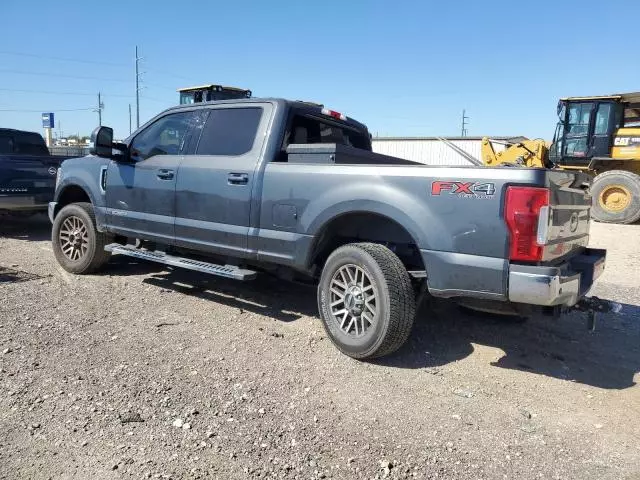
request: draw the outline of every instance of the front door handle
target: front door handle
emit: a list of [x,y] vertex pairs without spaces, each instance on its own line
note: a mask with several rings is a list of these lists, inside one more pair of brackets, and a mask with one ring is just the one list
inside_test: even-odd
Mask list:
[[231,185],[244,185],[248,184],[249,177],[247,173],[229,173],[228,176],[228,183]]
[[165,169],[159,169],[157,175],[158,178],[164,180],[170,180],[174,178],[174,172],[173,170]]

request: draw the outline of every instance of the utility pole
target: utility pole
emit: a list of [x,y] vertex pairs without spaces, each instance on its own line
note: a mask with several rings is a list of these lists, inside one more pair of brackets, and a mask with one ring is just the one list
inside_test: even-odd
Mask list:
[[97,111],[98,115],[99,123],[98,127],[102,125],[102,111],[104,107],[104,105],[101,100],[101,94],[102,93],[98,92],[98,100],[97,109],[93,111]]
[[131,135],[132,131],[132,123],[131,108],[131,104],[128,105],[129,117],[129,132]]
[[468,124],[467,120],[470,118],[466,115],[466,111],[467,110],[463,109],[462,114],[461,133],[461,137],[467,136],[468,131],[466,127]]
[[138,55],[138,48],[136,45],[135,50],[135,76],[136,90],[136,128],[138,128],[140,124],[140,120],[139,97],[139,89],[140,91],[139,82],[139,75],[140,77],[139,68],[139,63],[140,59]]

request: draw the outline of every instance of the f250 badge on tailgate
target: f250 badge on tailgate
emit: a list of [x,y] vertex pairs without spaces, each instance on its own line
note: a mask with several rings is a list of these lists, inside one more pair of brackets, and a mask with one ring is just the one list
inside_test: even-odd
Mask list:
[[436,196],[448,194],[466,198],[472,198],[485,199],[492,198],[496,191],[495,185],[492,183],[486,183],[455,181],[433,181],[431,188],[431,195]]

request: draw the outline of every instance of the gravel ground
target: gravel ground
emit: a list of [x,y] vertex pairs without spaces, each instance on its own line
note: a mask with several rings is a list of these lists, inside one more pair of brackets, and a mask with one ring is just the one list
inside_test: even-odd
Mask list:
[[100,275],[77,277],[63,272],[52,257],[47,219],[0,221],[0,478],[66,479],[181,478],[397,478],[640,479],[640,323],[640,226],[592,225],[592,245],[609,248],[608,267],[593,293],[623,303],[621,315],[603,315],[595,333],[587,332],[584,314],[575,313],[558,320],[536,317],[523,324],[490,315],[471,315],[450,304],[437,305],[435,313],[422,308],[411,341],[395,355],[369,364],[340,355],[327,338],[317,317],[314,289],[264,278],[244,284],[117,258]]

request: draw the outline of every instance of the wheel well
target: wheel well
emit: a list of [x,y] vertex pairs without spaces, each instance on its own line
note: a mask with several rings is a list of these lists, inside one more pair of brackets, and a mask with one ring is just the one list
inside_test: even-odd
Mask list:
[[72,203],[84,202],[91,203],[90,198],[86,192],[83,188],[76,185],[72,185],[65,188],[61,194],[58,200],[55,213],[56,213],[65,206]]
[[425,270],[424,264],[417,244],[409,232],[402,226],[394,220],[379,214],[364,212],[356,212],[339,216],[333,219],[322,228],[312,252],[311,261],[312,266],[322,267],[329,256],[335,249],[345,244],[365,241],[384,245],[391,249],[397,255],[408,270]]

